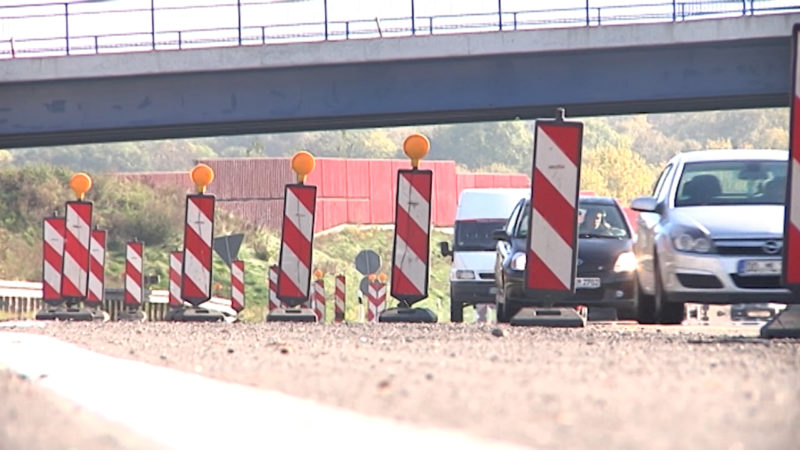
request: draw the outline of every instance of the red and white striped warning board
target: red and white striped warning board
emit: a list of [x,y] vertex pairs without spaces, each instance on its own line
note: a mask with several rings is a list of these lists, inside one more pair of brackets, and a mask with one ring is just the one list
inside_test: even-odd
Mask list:
[[379,282],[370,282],[368,287],[367,318],[367,322],[378,322],[380,314],[386,309],[386,284]]
[[796,24],[793,29],[793,93],[791,106],[790,145],[790,153],[788,173],[788,181],[785,212],[783,274],[783,283],[788,287],[800,290],[800,60],[800,24]]
[[319,279],[314,281],[313,302],[313,308],[319,322],[324,324],[325,318],[326,306],[326,302],[324,288],[324,281],[321,279]]
[[183,306],[183,301],[180,294],[181,284],[181,276],[183,255],[183,251],[175,251],[170,252],[169,265],[169,278],[168,305],[171,307],[179,307]]
[[143,276],[143,243],[138,241],[127,242],[126,251],[125,280],[124,285],[125,291],[124,304],[130,306],[138,306],[142,304],[143,300],[144,277]]
[[432,170],[399,170],[398,175],[395,214],[395,229],[391,276],[391,296],[409,305],[428,297],[429,260],[429,244],[432,178]]
[[237,313],[243,310],[245,306],[244,267],[244,261],[238,260],[233,260],[231,263],[231,306]]
[[87,292],[90,258],[89,250],[91,235],[92,211],[92,202],[70,201],[66,203],[64,250],[61,285],[61,296],[65,298],[85,299]]
[[47,303],[56,303],[61,302],[62,298],[60,293],[61,288],[62,265],[64,248],[65,228],[65,219],[61,217],[46,217],[43,223],[43,247],[42,294],[43,301]]
[[192,194],[187,195],[184,240],[184,250],[181,281],[181,298],[196,306],[208,300],[211,296],[212,270],[212,246],[213,236],[215,199],[214,195]]
[[107,234],[105,230],[96,229],[91,231],[90,252],[90,269],[88,290],[88,294],[85,303],[90,304],[98,304],[103,302],[104,298],[104,284],[106,241]]
[[309,290],[310,284],[313,236],[316,200],[316,187],[299,184],[286,185],[282,231],[282,239],[279,265],[280,269],[277,286],[277,295],[281,301],[291,306],[297,306],[309,300]]
[[339,323],[344,322],[346,308],[345,301],[346,283],[344,275],[339,275],[335,277],[335,293],[334,316],[334,322]]
[[531,211],[529,217],[527,262],[525,270],[525,289],[555,296],[570,295],[574,292],[577,246],[577,208],[581,158],[583,124],[579,122],[568,122],[561,120],[536,120],[531,190]]
[[269,301],[268,310],[272,311],[281,307],[281,303],[277,295],[277,285],[279,269],[277,265],[273,265],[269,267],[268,281],[269,293]]

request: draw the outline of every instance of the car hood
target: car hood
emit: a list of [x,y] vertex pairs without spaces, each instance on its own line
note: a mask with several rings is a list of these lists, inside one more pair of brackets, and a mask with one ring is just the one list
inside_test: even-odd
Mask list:
[[781,238],[783,231],[784,205],[722,205],[720,206],[705,206],[683,207],[675,209],[671,222],[673,223],[697,228],[705,232],[713,239],[739,238]]
[[[578,264],[577,271],[579,276],[583,273],[608,271],[612,268],[618,256],[623,252],[632,250],[632,240],[628,238],[623,239],[613,238],[580,238],[578,241]],[[527,244],[525,240],[520,239],[516,239],[514,243],[515,247],[515,251],[525,251]]]
[[632,249],[632,241],[629,239],[605,238],[580,238],[578,244],[578,263],[577,270],[579,275],[584,272],[605,271],[611,270],[619,254]]
[[496,255],[495,251],[456,251],[453,255],[453,261],[452,268],[457,269],[461,269],[472,270],[478,273],[493,273],[496,260]]

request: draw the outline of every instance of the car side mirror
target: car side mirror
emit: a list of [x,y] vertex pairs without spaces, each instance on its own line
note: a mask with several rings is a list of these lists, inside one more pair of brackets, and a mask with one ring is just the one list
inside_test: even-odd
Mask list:
[[508,235],[504,229],[497,229],[492,232],[492,239],[500,241],[507,241],[508,239]]
[[641,212],[648,212],[653,213],[657,212],[657,200],[653,197],[647,196],[634,198],[630,206],[633,210]]
[[452,252],[449,246],[449,242],[442,241],[444,242],[439,242],[440,252],[443,257],[452,256]]

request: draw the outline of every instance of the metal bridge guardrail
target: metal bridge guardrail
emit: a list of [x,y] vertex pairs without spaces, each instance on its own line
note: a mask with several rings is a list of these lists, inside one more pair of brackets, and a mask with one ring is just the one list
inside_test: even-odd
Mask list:
[[423,0],[409,0],[409,16],[329,21],[329,0],[296,3],[318,6],[323,20],[297,23],[282,23],[277,21],[273,9],[278,3],[268,0],[237,0],[192,6],[156,6],[156,0],[151,0],[149,8],[113,9],[109,3],[72,3],[68,2],[2,7],[0,11],[0,59],[164,50],[358,39],[372,39],[418,35],[431,35],[666,22],[799,12],[800,6],[797,1],[775,0],[682,1],[675,0],[635,4],[603,2],[602,6],[593,6],[591,0],[587,0],[582,7],[521,10],[504,10],[502,0],[486,0],[485,4],[492,5],[492,12],[436,15],[416,15],[414,7],[423,5]]

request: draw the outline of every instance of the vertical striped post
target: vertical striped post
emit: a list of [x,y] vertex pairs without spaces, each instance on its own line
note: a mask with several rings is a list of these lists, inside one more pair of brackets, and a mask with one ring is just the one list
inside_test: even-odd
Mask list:
[[98,305],[102,303],[104,299],[104,281],[106,243],[107,231],[96,229],[91,231],[90,254],[90,269],[88,291],[88,295],[85,302],[87,304]]
[[137,309],[142,305],[143,301],[144,280],[143,273],[143,243],[138,241],[127,242],[126,251],[125,281],[124,283],[125,289],[124,304],[131,309]]
[[183,306],[180,289],[181,283],[181,275],[183,255],[183,251],[175,251],[170,252],[169,263],[169,280],[168,301],[168,305],[174,308],[178,308]]
[[339,275],[335,277],[335,301],[334,322],[341,323],[345,321],[346,302],[345,304],[346,282],[344,275]]
[[233,260],[231,266],[231,301],[232,307],[237,313],[242,311],[245,307],[244,265],[244,261],[238,260]]
[[318,279],[314,281],[313,304],[313,308],[319,322],[323,323],[325,322],[326,302],[324,288],[324,279]]
[[61,282],[61,296],[65,299],[83,300],[87,296],[90,258],[89,250],[91,235],[92,209],[92,203],[81,201],[68,201],[66,205],[64,253]]
[[531,213],[529,217],[529,227],[525,276],[525,290],[540,294],[543,298],[556,298],[571,295],[574,291],[577,249],[577,217],[583,125],[579,122],[566,122],[560,117],[555,120],[536,120],[531,190]]
[[270,312],[281,307],[281,302],[277,295],[277,287],[278,275],[279,269],[277,265],[273,265],[269,267],[269,273],[268,275],[269,279],[268,283],[269,289],[269,302],[268,309]]
[[784,217],[784,247],[782,267],[782,276],[784,285],[800,293],[800,66],[800,29],[800,24],[796,24],[793,28],[793,92],[791,105],[790,134],[790,151],[786,203]]
[[396,207],[395,212],[395,231],[391,275],[392,273],[391,295],[407,306],[427,297],[428,293],[429,263],[429,240],[432,182],[432,170],[398,170]]
[[374,281],[369,283],[368,297],[367,322],[378,322],[381,311],[382,313],[386,308],[386,285],[383,283]]
[[313,235],[316,200],[316,187],[299,184],[286,185],[285,193],[283,225],[279,267],[280,267],[277,285],[277,296],[283,302],[291,306],[298,306],[309,301]]
[[61,302],[62,298],[60,293],[61,289],[61,279],[65,234],[65,219],[60,217],[45,217],[43,224],[43,256],[42,279],[42,299],[47,304],[57,304]]
[[210,299],[212,282],[212,247],[214,220],[215,197],[212,195],[198,194],[187,195],[184,240],[184,252],[182,265],[181,288],[181,298],[196,306]]

